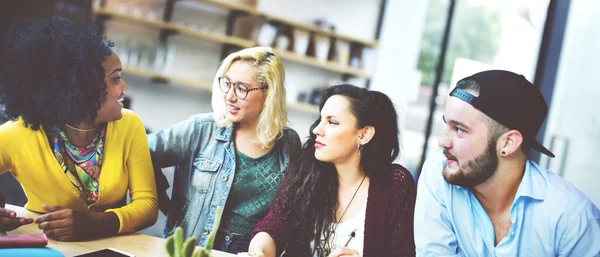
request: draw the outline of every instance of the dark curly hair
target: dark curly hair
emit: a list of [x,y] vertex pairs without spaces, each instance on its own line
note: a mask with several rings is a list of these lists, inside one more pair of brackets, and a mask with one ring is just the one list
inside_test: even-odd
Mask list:
[[[313,256],[310,249],[310,242],[319,242],[322,234],[326,238],[332,233],[330,225],[336,221],[336,209],[338,205],[338,192],[339,182],[337,173],[333,164],[319,161],[315,157],[315,145],[316,135],[311,132],[321,122],[320,117],[311,126],[309,132],[310,137],[303,146],[302,153],[298,160],[290,165],[286,174],[286,180],[273,204],[281,206],[285,213],[279,213],[290,225],[292,229],[284,240],[287,244],[286,252],[291,253],[295,256]],[[371,140],[361,150],[360,165],[364,172],[373,181],[385,181],[391,179],[392,163],[399,154],[399,132],[396,112],[393,103],[388,96],[380,92],[366,89],[347,84],[328,87],[320,105],[320,111],[329,97],[336,95],[345,96],[350,102],[350,110],[357,120],[356,128],[360,129],[366,126],[373,126],[376,132]],[[283,249],[277,249],[279,253]]]
[[96,120],[97,113],[106,95],[106,85],[104,81],[104,70],[101,65],[104,59],[112,53],[109,44],[105,43],[95,29],[90,26],[80,26],[65,18],[54,16],[18,31],[12,39],[7,40],[5,48],[5,58],[0,76],[0,104],[4,104],[4,111],[8,118],[15,120],[22,116],[26,127],[37,130],[41,127],[58,126],[65,124],[74,124],[82,122],[92,123]]

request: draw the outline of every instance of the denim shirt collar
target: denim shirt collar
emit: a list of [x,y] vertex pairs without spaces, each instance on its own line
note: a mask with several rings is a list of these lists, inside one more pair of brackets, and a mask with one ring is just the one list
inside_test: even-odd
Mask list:
[[[279,158],[279,165],[283,172],[288,165],[291,160],[290,159],[293,149],[291,150],[294,138],[292,137],[284,137],[283,139],[284,143],[281,147],[280,154],[279,156],[284,158]],[[222,127],[217,126],[215,130],[215,139],[221,141],[226,142],[230,142],[233,134],[233,130],[234,126]],[[279,136],[277,140],[279,142]]]
[[221,127],[218,126],[216,129],[215,139],[222,141],[230,141],[233,133],[233,126]]

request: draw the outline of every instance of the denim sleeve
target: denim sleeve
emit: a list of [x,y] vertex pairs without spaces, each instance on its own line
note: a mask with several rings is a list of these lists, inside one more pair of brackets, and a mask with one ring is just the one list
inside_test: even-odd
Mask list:
[[460,256],[458,253],[458,245],[455,232],[450,220],[447,208],[443,200],[441,189],[445,187],[443,179],[441,175],[442,159],[433,157],[428,159],[424,166],[418,183],[416,203],[414,217],[414,231],[416,251],[416,256]]
[[167,194],[167,190],[170,186],[166,177],[162,171],[162,168],[174,166],[189,158],[193,141],[194,131],[198,122],[195,117],[190,118],[174,125],[169,128],[162,130],[155,134],[148,135],[148,143],[154,170],[154,174],[158,198],[159,209],[166,215],[169,210],[169,204],[170,200]]
[[563,231],[557,231],[559,236],[560,234],[557,252],[559,256],[600,256],[600,211],[593,203],[589,202],[581,212],[569,212],[570,217],[567,219],[562,219],[557,227]]
[[162,130],[157,133],[148,135],[148,142],[151,154],[152,161],[155,168],[161,168],[174,166],[188,159],[191,151],[194,133],[198,122],[194,116],[165,129]]

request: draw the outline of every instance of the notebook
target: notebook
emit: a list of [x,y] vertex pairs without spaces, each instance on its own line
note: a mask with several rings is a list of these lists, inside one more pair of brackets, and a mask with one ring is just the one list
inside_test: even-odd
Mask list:
[[45,247],[49,241],[44,233],[39,233],[37,234],[13,234],[4,236],[0,236],[0,248],[21,248],[28,247],[26,248]]

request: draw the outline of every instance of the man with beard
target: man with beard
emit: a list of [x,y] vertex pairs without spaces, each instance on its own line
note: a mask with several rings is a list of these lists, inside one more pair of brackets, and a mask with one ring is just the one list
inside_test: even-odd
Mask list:
[[507,71],[493,70],[475,74],[459,81],[448,99],[444,112],[444,117],[447,127],[439,141],[443,151],[429,158],[425,164],[419,181],[415,212],[414,227],[417,256],[600,256],[600,211],[583,193],[560,177],[542,168],[527,158],[527,152],[532,149],[554,158],[552,153],[534,139],[547,114],[547,106],[543,97],[537,89],[522,76]]

